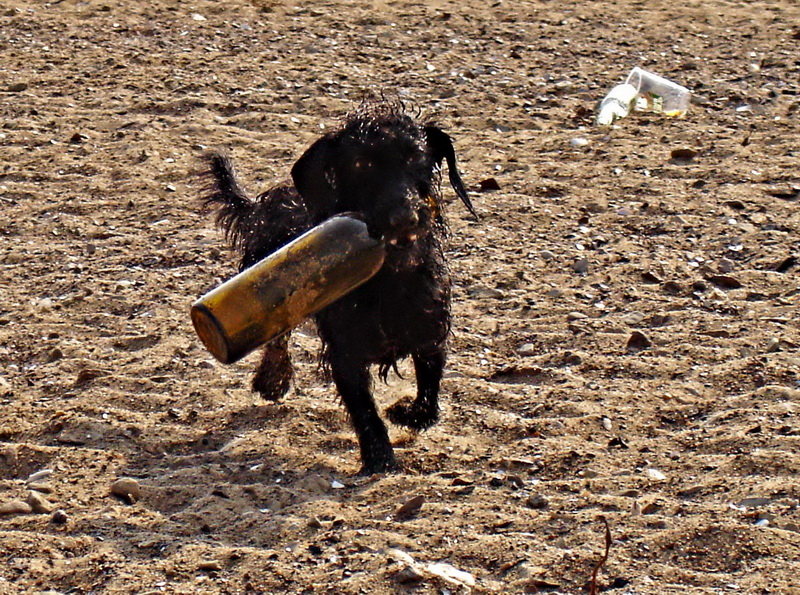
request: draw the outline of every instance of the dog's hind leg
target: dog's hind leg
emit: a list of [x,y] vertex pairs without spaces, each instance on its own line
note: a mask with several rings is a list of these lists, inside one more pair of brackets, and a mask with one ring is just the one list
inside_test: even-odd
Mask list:
[[267,344],[263,350],[262,357],[252,381],[252,387],[254,391],[260,393],[265,400],[277,401],[288,392],[293,374],[293,370],[288,350],[288,341],[289,335],[288,333]]
[[445,352],[443,348],[438,348],[432,351],[421,354],[413,354],[412,356],[415,367],[417,386],[417,396],[415,400],[409,403],[403,400],[391,406],[387,411],[387,415],[392,423],[416,430],[422,430],[430,427],[438,421],[439,413],[438,395],[445,362]]
[[368,366],[364,363],[354,362],[352,356],[345,354],[338,354],[332,349],[328,355],[333,379],[347,409],[359,443],[362,465],[361,473],[368,474],[390,471],[398,468],[386,426],[380,418],[370,389],[371,381]]

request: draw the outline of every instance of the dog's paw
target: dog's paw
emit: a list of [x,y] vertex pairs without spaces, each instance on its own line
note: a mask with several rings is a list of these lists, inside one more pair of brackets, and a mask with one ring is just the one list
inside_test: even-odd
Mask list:
[[253,378],[252,387],[253,390],[261,395],[261,397],[268,401],[277,402],[289,391],[291,384],[289,376],[278,377],[267,374],[258,374]]
[[402,399],[387,409],[386,414],[388,418],[393,424],[419,431],[426,429],[434,425],[438,420],[438,409],[432,408],[420,407],[417,402],[409,399]]
[[358,475],[366,476],[370,476],[375,474],[379,474],[397,472],[401,470],[401,467],[393,455],[389,456],[380,457],[369,461],[364,461]]

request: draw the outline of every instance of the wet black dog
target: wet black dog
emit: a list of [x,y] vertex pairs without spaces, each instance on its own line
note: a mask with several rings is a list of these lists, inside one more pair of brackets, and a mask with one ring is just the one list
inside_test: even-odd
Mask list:
[[[438,395],[445,362],[445,342],[450,329],[450,284],[442,244],[445,233],[440,185],[442,161],[446,161],[451,183],[457,195],[475,215],[459,175],[452,139],[437,126],[420,124],[399,104],[368,101],[346,119],[341,128],[318,139],[292,167],[293,186],[275,187],[251,201],[240,187],[228,158],[218,154],[210,156],[214,184],[206,200],[219,208],[217,220],[242,255],[241,268],[249,267],[305,231],[336,214],[355,211],[366,222],[371,236],[385,240],[387,255],[384,265],[372,279],[315,315],[318,329],[324,345],[323,356],[357,433],[364,473],[387,471],[397,467],[392,446],[371,394],[370,365],[377,364],[382,380],[401,358],[411,356],[415,367],[418,394],[414,401],[396,403],[386,411],[390,421],[419,431],[436,423],[439,414]],[[288,390],[292,372],[285,335],[267,345],[253,381],[253,389],[268,399],[278,399]]]

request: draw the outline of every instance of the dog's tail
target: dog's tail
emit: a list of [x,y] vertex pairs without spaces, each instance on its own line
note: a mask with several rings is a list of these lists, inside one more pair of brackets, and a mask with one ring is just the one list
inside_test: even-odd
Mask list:
[[254,203],[247,195],[239,184],[230,158],[224,154],[215,152],[208,155],[209,169],[205,174],[212,179],[207,193],[203,199],[204,205],[217,207],[216,223],[225,233],[228,240],[235,246],[240,246],[248,226],[248,221],[254,208]]
[[225,233],[228,240],[242,255],[240,268],[249,267],[300,235],[313,225],[310,215],[295,188],[290,185],[276,186],[253,198],[249,197],[239,184],[231,161],[225,154],[215,152],[208,156],[210,168],[205,174],[212,179],[203,200],[206,205],[217,208],[216,223]]

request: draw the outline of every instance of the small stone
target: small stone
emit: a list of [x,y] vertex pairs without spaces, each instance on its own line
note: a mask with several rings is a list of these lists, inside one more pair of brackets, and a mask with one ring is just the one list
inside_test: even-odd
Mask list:
[[111,493],[132,504],[138,501],[142,496],[141,487],[136,479],[123,477],[115,481],[111,486]]
[[32,474],[27,478],[27,482],[32,483],[45,479],[49,477],[53,474],[53,469],[43,469]]
[[31,491],[26,500],[27,504],[31,507],[32,511],[37,514],[50,514],[55,508],[53,504],[49,502],[46,498],[36,491]]
[[479,192],[485,192],[497,190],[500,190],[500,186],[495,178],[490,178],[479,181]]
[[405,518],[417,513],[421,508],[425,501],[425,497],[421,494],[410,499],[401,505],[395,512],[395,518]]
[[314,530],[318,530],[323,528],[324,526],[322,522],[319,518],[315,517],[312,517],[307,523],[307,527]]
[[643,313],[638,311],[634,311],[626,314],[621,317],[622,322],[630,326],[634,326],[640,324],[644,321],[645,317]]
[[0,516],[20,514],[30,514],[32,510],[31,506],[26,502],[19,500],[14,500],[7,502],[0,505]]
[[642,331],[634,331],[629,338],[626,345],[626,350],[629,352],[637,352],[648,348],[652,346],[652,342]]
[[641,278],[645,283],[654,284],[660,284],[664,281],[657,275],[651,271],[647,271],[642,273],[641,274]]
[[517,353],[522,356],[530,356],[537,355],[538,351],[534,344],[530,343],[525,343],[517,348]]
[[650,327],[660,327],[665,325],[669,323],[671,319],[668,314],[654,314],[650,320]]
[[701,485],[695,485],[679,491],[678,490],[677,495],[682,498],[691,498],[703,492],[705,487]]
[[28,486],[29,489],[40,493],[49,494],[53,492],[53,488],[51,484],[47,483],[42,483],[36,482],[38,483],[29,483]]
[[51,517],[51,522],[58,525],[64,525],[69,521],[68,516],[64,510],[59,509],[54,512]]
[[588,273],[590,267],[589,262],[587,259],[582,258],[577,260],[573,265],[573,269],[576,273],[583,274]]
[[722,274],[726,274],[732,272],[735,268],[735,263],[731,260],[727,258],[721,258],[718,264],[718,271]]
[[737,289],[742,287],[742,283],[737,278],[727,275],[714,275],[710,277],[707,280],[716,286],[725,289]]
[[751,508],[757,508],[765,506],[771,504],[773,500],[769,498],[759,497],[747,497],[737,502],[737,506]]
[[662,507],[658,504],[654,502],[651,502],[641,507],[641,515],[650,515],[655,514],[660,511]]
[[606,212],[609,209],[606,203],[598,201],[594,201],[586,204],[584,208],[588,212],[598,214]]
[[497,289],[480,286],[471,288],[468,292],[469,296],[473,298],[484,299],[496,299],[504,297],[504,293]]
[[57,346],[48,352],[47,357],[47,362],[50,363],[57,361],[63,358],[63,353]]
[[648,468],[645,472],[648,478],[655,481],[664,481],[667,479],[665,474],[659,470],[654,468]]
[[556,259],[556,255],[552,252],[548,250],[543,250],[540,252],[540,256],[543,260],[547,261],[551,261]]
[[668,281],[662,284],[662,288],[665,293],[675,296],[680,295],[686,292],[686,290],[684,286],[678,282],[674,281]]
[[201,571],[212,572],[217,571],[221,571],[223,568],[222,564],[217,560],[204,560],[199,562],[197,568]]
[[426,577],[415,565],[407,565],[394,575],[394,579],[400,584],[407,584],[420,582]]
[[671,150],[671,158],[675,160],[682,161],[689,161],[693,159],[698,155],[697,151],[691,149],[685,148],[678,149]]
[[549,506],[549,502],[547,498],[541,494],[537,494],[532,496],[527,499],[526,504],[529,508],[540,510],[544,510]]
[[28,89],[29,85],[27,82],[16,82],[18,83],[13,83],[7,87],[6,91],[15,93],[18,92],[22,92]]
[[775,353],[781,351],[781,343],[780,339],[774,337],[769,340],[765,349],[767,353]]
[[567,321],[573,321],[584,320],[588,319],[588,315],[581,312],[576,311],[572,311],[567,314]]

